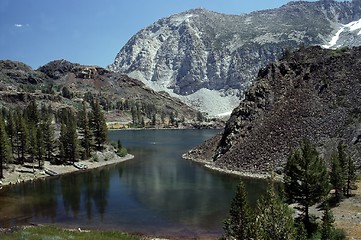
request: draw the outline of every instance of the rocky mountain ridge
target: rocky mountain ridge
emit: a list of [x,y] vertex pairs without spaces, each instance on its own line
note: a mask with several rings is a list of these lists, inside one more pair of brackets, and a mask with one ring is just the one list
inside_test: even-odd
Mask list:
[[[112,72],[106,69],[96,66],[86,66],[69,62],[65,60],[59,60],[53,61],[35,70],[23,63],[14,61],[4,60],[0,60],[0,106],[9,107],[14,107],[25,104],[32,100],[36,100],[40,105],[44,103],[51,106],[54,110],[64,108],[79,109],[83,100],[90,103],[94,99],[98,99],[106,113],[107,120],[111,122],[120,122],[125,126],[134,121],[135,114],[137,118],[137,123],[151,124],[152,119],[152,127],[161,127],[167,125],[173,127],[179,123],[191,127],[196,124],[199,113],[186,105],[179,100],[170,96],[164,92],[157,92],[147,87],[141,82],[122,74]],[[171,117],[173,122],[169,123]],[[176,123],[174,119],[178,119]]]
[[206,162],[216,167],[229,170],[244,171],[257,173],[273,171],[282,168],[292,150],[298,147],[301,141],[306,137],[316,144],[319,150],[327,160],[330,154],[336,147],[339,141],[344,141],[349,147],[350,154],[353,158],[361,166],[360,158],[361,154],[361,87],[361,47],[349,49],[326,50],[319,47],[310,47],[301,49],[276,62],[261,69],[255,82],[245,94],[245,98],[233,112],[225,127],[223,134],[216,136],[188,153],[185,157]]
[[[141,80],[147,85],[156,90],[163,90],[175,95],[184,101],[212,115],[229,112],[239,103],[239,98],[255,78],[259,69],[267,64],[276,60],[281,56],[286,48],[294,49],[302,45],[328,45],[341,28],[347,29],[343,26],[361,18],[361,0],[355,0],[348,2],[338,2],[330,0],[324,0],[316,2],[305,2],[301,1],[291,2],[279,8],[239,15],[230,15],[213,12],[205,9],[195,9],[165,18],[158,21],[134,35],[116,56],[114,63],[109,66],[111,70],[124,73]],[[359,37],[356,33],[352,35],[353,40],[346,40],[347,35],[345,30],[343,41],[338,42],[337,46],[359,45]],[[207,105],[207,100],[213,103]],[[229,99],[225,103],[224,98]],[[223,103],[217,106],[217,102]]]

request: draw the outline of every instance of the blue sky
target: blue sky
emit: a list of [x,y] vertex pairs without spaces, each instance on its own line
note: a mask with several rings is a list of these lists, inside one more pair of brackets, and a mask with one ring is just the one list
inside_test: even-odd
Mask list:
[[129,39],[133,35],[141,29],[164,17],[194,8],[203,7],[218,12],[230,14],[248,13],[253,11],[278,7],[290,1],[283,0],[159,0],[0,0],[0,59],[7,59],[21,61],[29,65],[35,69],[53,60],[60,59],[65,59],[70,61],[87,65],[96,65],[104,67],[113,62],[116,55],[121,48]]

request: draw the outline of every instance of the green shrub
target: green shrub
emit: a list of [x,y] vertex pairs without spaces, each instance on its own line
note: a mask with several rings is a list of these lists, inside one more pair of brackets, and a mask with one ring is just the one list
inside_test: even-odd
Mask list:
[[120,148],[122,149],[118,149],[118,153],[117,151],[118,156],[123,157],[125,157],[128,153],[126,148],[124,147]]
[[346,234],[344,230],[343,229],[339,229],[337,228],[333,230],[331,234],[331,239],[334,240],[342,240],[346,239]]

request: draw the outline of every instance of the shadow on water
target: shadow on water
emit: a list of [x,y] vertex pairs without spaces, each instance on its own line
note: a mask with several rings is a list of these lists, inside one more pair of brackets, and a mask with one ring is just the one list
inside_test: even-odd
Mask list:
[[[112,131],[109,135],[110,140],[114,141],[121,140],[122,144],[127,147],[129,152],[135,155],[135,159],[120,164],[102,168],[18,185],[6,188],[0,191],[0,227],[7,227],[20,224],[37,223],[55,223],[63,226],[112,229],[156,235],[197,236],[201,235],[218,236],[222,233],[222,221],[227,215],[230,203],[239,180],[235,177],[211,171],[195,163],[181,158],[182,154],[218,132],[214,130],[146,130],[144,131]],[[255,203],[260,194],[265,191],[265,181],[254,179],[245,179],[251,202]]]

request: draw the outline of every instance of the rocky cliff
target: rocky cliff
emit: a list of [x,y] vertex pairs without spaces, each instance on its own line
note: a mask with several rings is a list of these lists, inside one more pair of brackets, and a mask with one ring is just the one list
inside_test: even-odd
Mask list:
[[[239,96],[251,83],[260,68],[280,57],[286,48],[292,49],[302,45],[315,45],[336,46],[360,44],[360,37],[356,34],[352,34],[352,39],[347,38],[350,29],[346,25],[361,18],[360,0],[354,0],[350,2],[338,2],[330,0],[324,0],[317,2],[292,2],[277,9],[256,12],[240,15],[229,15],[213,12],[203,9],[192,10],[162,19],[134,35],[116,56],[114,63],[108,67],[112,70],[124,73],[141,80],[156,90],[166,90],[176,94],[185,101],[201,109],[213,114],[232,110],[239,102]],[[228,97],[229,102],[221,102],[229,106],[218,106],[216,102],[223,100],[212,101],[216,96],[207,92],[200,94],[193,94],[202,89],[206,89],[217,92],[219,97]],[[343,38],[335,38],[337,34]],[[213,103],[207,105],[207,100]],[[343,28],[343,34],[339,32]]]
[[326,50],[319,47],[311,47],[305,49],[301,49],[272,64],[260,70],[254,83],[245,94],[245,98],[233,112],[226,125],[224,132],[188,153],[186,157],[206,161],[220,168],[240,171],[265,172],[282,167],[291,151],[298,147],[303,138],[308,138],[315,143],[327,160],[329,152],[333,151],[341,139],[349,146],[350,153],[360,165],[361,138],[361,48],[330,50]]

